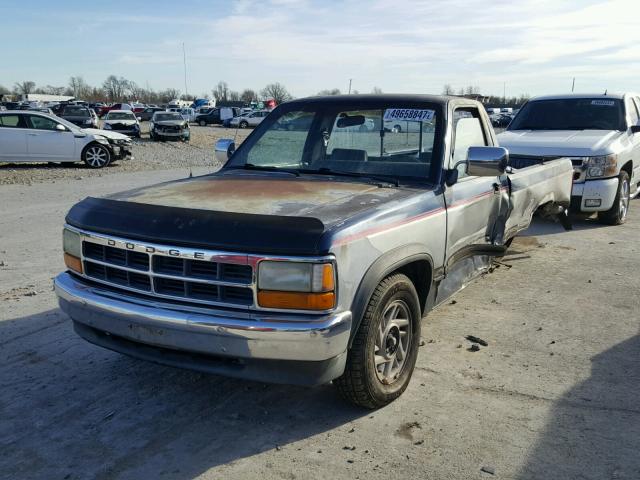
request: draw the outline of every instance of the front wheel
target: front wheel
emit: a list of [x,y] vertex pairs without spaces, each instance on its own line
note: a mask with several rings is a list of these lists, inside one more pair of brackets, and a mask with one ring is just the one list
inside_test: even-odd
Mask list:
[[91,168],[102,168],[108,165],[110,161],[111,156],[110,152],[107,148],[102,145],[96,143],[90,145],[84,150],[82,159],[87,166]]
[[243,121],[239,123],[239,128],[244,129],[248,127],[248,123],[245,121]]
[[206,126],[206,121],[202,120],[200,122],[199,120],[199,125],[203,127]]
[[393,274],[383,280],[376,288],[368,304],[348,355],[345,370],[342,376],[334,380],[334,384],[345,399],[359,406],[372,409],[379,408],[388,404],[400,396],[408,386],[417,358],[420,335],[421,310],[417,293],[413,284],[404,274]]
[[625,223],[628,213],[630,201],[630,191],[629,176],[626,171],[621,171],[619,176],[618,187],[612,207],[607,212],[598,212],[598,221],[605,224],[612,225],[619,225]]

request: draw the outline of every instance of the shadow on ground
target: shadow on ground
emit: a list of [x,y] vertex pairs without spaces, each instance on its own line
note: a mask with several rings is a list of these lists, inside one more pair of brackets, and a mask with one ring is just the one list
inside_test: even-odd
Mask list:
[[546,428],[516,478],[520,480],[547,479],[620,479],[638,480],[640,476],[640,335],[636,335],[592,358],[592,369],[590,377],[567,392],[554,406],[550,414]]
[[60,478],[71,479],[152,478],[191,479],[213,467],[276,448],[286,450],[293,441],[320,435],[370,412],[352,407],[340,400],[330,386],[311,389],[246,382],[161,366],[129,358],[88,344],[73,333],[70,321],[57,309],[0,323],[0,450],[0,478]]

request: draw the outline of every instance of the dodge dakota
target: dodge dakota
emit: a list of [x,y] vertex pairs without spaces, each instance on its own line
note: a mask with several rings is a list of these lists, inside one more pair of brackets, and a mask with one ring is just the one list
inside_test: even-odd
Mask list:
[[[496,146],[495,135],[481,103],[463,98],[417,95],[352,95],[295,100],[276,107],[236,150],[232,140],[219,140],[215,153],[226,162],[217,173],[124,192],[104,198],[86,198],[70,209],[63,232],[64,259],[68,269],[54,280],[61,308],[71,317],[76,332],[89,342],[132,356],[165,364],[254,380],[309,385],[332,382],[346,399],[366,408],[379,408],[401,395],[409,383],[418,355],[422,317],[484,270],[490,257],[503,255],[512,238],[529,225],[535,210],[560,215],[569,204],[573,171],[569,159],[518,169],[509,168],[507,150]],[[400,129],[385,128],[391,123],[400,125]]]
[[509,150],[512,164],[518,166],[569,157],[574,165],[574,181],[571,206],[573,211],[591,214],[597,212],[598,220],[606,224],[617,225],[625,222],[630,204],[630,200],[640,192],[640,97],[630,93],[622,94],[605,93],[601,94],[577,94],[536,97],[526,103],[504,133],[498,135],[499,144]]

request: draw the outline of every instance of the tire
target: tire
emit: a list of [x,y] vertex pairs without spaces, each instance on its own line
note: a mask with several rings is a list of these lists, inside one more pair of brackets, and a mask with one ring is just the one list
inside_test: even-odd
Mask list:
[[394,127],[392,129],[392,133],[401,133],[402,131],[402,129],[400,125],[394,125]]
[[630,190],[629,177],[626,171],[621,171],[619,175],[618,186],[615,198],[611,209],[605,212],[598,212],[598,221],[604,224],[613,225],[620,225],[626,222],[630,203]]
[[83,152],[82,157],[83,162],[90,168],[101,168],[105,167],[110,164],[111,155],[110,151],[104,146],[100,144],[96,143],[92,143],[87,146]]
[[[344,374],[332,382],[344,399],[358,406],[373,409],[385,406],[400,396],[408,386],[415,366],[419,347],[421,312],[418,296],[411,280],[403,274],[392,274],[383,280],[376,288],[369,302],[348,354]],[[402,359],[397,357],[404,351]]]
[[203,120],[202,119],[199,123],[199,125],[203,127],[206,126],[206,122]]
[[239,128],[244,129],[248,127],[248,123],[245,121],[243,121],[239,123]]

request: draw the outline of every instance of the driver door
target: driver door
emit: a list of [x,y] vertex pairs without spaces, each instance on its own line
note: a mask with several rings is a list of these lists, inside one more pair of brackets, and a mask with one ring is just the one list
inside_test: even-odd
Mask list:
[[456,108],[453,114],[451,150],[448,169],[458,169],[458,179],[456,183],[445,188],[444,194],[447,208],[447,234],[445,256],[444,260],[446,277],[438,291],[438,303],[458,290],[488,262],[489,254],[503,243],[503,237],[509,202],[506,186],[506,177],[479,177],[467,175],[466,163],[458,163],[466,161],[469,147],[493,145],[489,134],[477,108],[473,107]]
[[52,119],[47,117],[36,115],[25,115],[26,123],[28,127],[27,134],[27,150],[29,157],[33,160],[47,161],[47,162],[79,160],[75,154],[76,143],[74,133],[65,127],[65,131],[57,130],[56,127],[59,123]]

